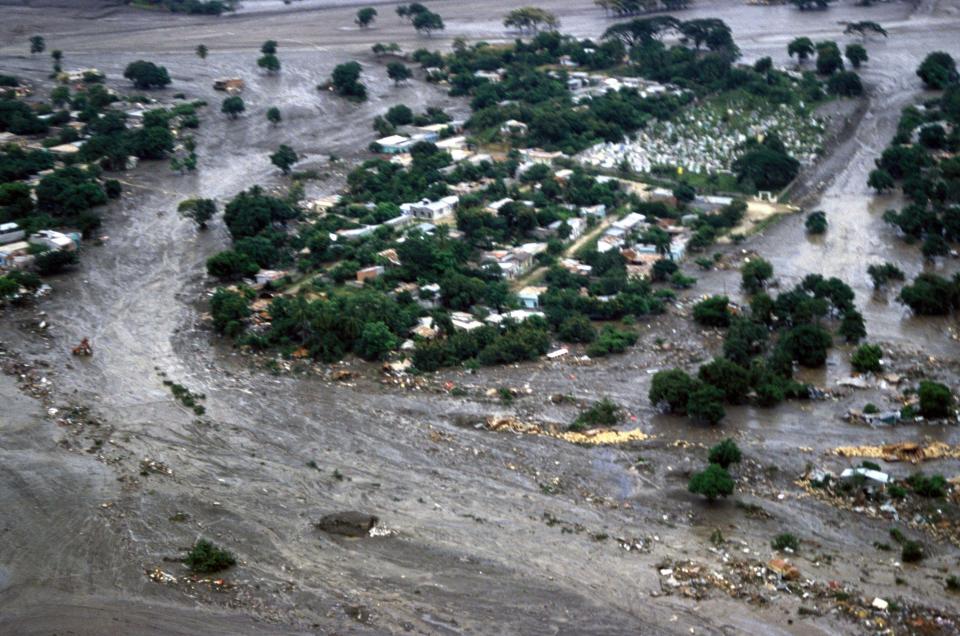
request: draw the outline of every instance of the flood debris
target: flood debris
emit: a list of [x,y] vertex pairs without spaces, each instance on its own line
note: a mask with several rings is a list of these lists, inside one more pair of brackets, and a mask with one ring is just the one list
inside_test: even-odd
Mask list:
[[365,537],[374,536],[373,532],[379,521],[376,515],[354,511],[347,511],[327,514],[313,524],[316,528],[329,534],[351,537]]
[[960,459],[960,446],[951,446],[942,442],[935,442],[925,445],[914,442],[900,442],[878,446],[852,446],[838,447],[833,450],[833,454],[842,457],[880,459],[889,462],[897,462],[904,461],[914,463],[938,459]]
[[580,432],[565,430],[560,430],[560,426],[556,424],[544,424],[521,421],[513,416],[505,416],[491,415],[486,419],[485,423],[480,425],[487,430],[501,432],[510,432],[528,435],[538,435],[552,437],[576,444],[595,445],[609,445],[648,440],[653,437],[638,429],[633,429],[624,431],[598,428]]
[[84,337],[79,344],[72,349],[72,355],[75,356],[88,357],[93,354],[93,350],[88,338]]

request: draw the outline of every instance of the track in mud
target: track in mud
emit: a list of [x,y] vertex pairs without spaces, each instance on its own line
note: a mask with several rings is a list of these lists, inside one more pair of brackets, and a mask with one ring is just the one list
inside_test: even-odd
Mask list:
[[[203,289],[203,261],[227,241],[221,227],[199,234],[175,213],[176,202],[200,193],[223,201],[252,183],[276,183],[266,154],[288,142],[332,176],[312,187],[333,192],[346,169],[326,166],[329,153],[353,158],[373,137],[369,122],[394,102],[464,108],[428,84],[394,88],[367,53],[372,40],[439,46],[453,36],[501,38],[500,16],[513,4],[498,0],[481,6],[437,3],[449,27],[443,38],[419,39],[384,6],[377,27],[365,33],[352,27],[352,9],[238,15],[220,20],[145,16],[122,9],[95,20],[77,20],[74,11],[7,9],[0,65],[41,79],[47,62],[21,58],[23,33],[41,32],[66,54],[69,66],[97,66],[116,79],[129,60],[144,56],[170,68],[175,90],[211,102],[199,134],[200,168],[196,176],[174,177],[163,164],[145,165],[126,178],[133,186],[107,217],[105,246],[86,249],[82,272],[55,281],[56,293],[41,306],[52,326],[47,341],[4,327],[2,338],[47,366],[57,409],[69,402],[88,404],[113,429],[99,454],[55,446],[67,434],[4,375],[0,381],[4,404],[0,506],[20,513],[4,520],[0,564],[0,631],[43,633],[80,625],[97,634],[123,613],[129,633],[197,633],[247,633],[313,631],[465,633],[583,633],[795,631],[784,612],[713,599],[702,609],[684,599],[649,597],[659,589],[654,566],[661,558],[704,553],[710,528],[735,524],[737,534],[761,551],[778,530],[789,527],[843,556],[816,576],[856,579],[864,566],[875,572],[865,585],[879,595],[891,595],[896,568],[873,562],[886,526],[863,524],[850,532],[851,518],[801,498],[761,502],[776,512],[774,521],[748,523],[729,506],[706,509],[686,494],[683,472],[700,464],[702,452],[672,449],[667,442],[681,437],[707,444],[733,433],[749,454],[781,466],[780,489],[829,446],[892,441],[891,432],[843,424],[836,415],[855,401],[785,405],[774,411],[735,409],[721,432],[654,415],[646,401],[650,370],[669,364],[656,339],[680,342],[678,355],[714,345],[679,320],[653,324],[635,352],[589,368],[554,363],[486,371],[475,377],[449,371],[451,380],[486,386],[531,386],[534,394],[510,408],[484,399],[387,390],[367,381],[358,388],[251,370],[228,351],[211,347],[194,302]],[[800,218],[787,219],[744,245],[769,258],[787,283],[811,272],[840,276],[854,286],[872,337],[940,354],[956,353],[943,322],[910,320],[892,300],[874,297],[864,270],[874,260],[898,260],[911,275],[922,266],[918,253],[898,247],[878,217],[890,202],[872,200],[865,176],[895,128],[900,109],[921,93],[913,70],[932,43],[960,55],[960,21],[928,6],[888,3],[869,10],[892,33],[888,41],[868,42],[871,61],[863,75],[872,95],[868,115],[820,169],[830,183],[817,207],[827,210],[832,229],[819,243],[806,239]],[[554,392],[589,398],[609,395],[637,415],[640,427],[664,441],[642,449],[580,448],[555,440],[490,433],[454,424],[513,409],[548,420],[569,421],[574,413],[545,399]],[[723,17],[749,60],[769,54],[784,63],[786,43],[796,35],[841,39],[838,22],[864,13],[846,5],[821,14],[722,3],[686,12],[685,17]],[[161,565],[202,534],[228,546],[241,558],[232,592],[198,592],[200,607],[184,591],[151,582],[143,571]],[[309,523],[323,513],[345,509],[371,510],[397,531],[397,536],[360,543],[316,534]],[[372,100],[358,108],[314,91],[335,65],[353,56],[365,62]],[[595,38],[609,23],[594,8],[553,0],[539,4],[558,13],[568,33]],[[217,113],[213,77],[245,76],[248,113],[243,121],[228,122]],[[207,396],[205,424],[174,402],[157,371]],[[267,38],[279,39],[283,73],[274,79],[253,71],[257,47]],[[696,293],[736,289],[735,271],[700,276]],[[650,554],[631,554],[600,536],[658,538]],[[83,336],[92,336],[97,354],[88,361],[67,360],[66,350]],[[904,440],[927,434],[958,444],[956,432],[905,427],[895,433]],[[852,628],[828,617],[803,623],[809,632],[832,633]],[[919,581],[901,593],[919,599],[940,593],[934,581]],[[166,463],[174,475],[138,474],[144,456]],[[845,375],[845,356],[835,351],[822,383]],[[261,114],[271,104],[281,107],[285,122],[273,129]],[[585,530],[568,534],[545,522],[545,514]],[[634,463],[641,452],[656,472],[638,473]],[[191,54],[200,41],[213,51],[205,62]],[[957,551],[945,547],[938,563],[953,564]],[[98,433],[89,427],[73,441],[88,444]],[[170,522],[176,511],[189,514],[187,522]]]

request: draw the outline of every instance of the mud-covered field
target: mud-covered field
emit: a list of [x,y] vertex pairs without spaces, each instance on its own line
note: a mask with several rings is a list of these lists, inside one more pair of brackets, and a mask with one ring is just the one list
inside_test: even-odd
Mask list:
[[[374,136],[369,122],[396,102],[466,114],[466,106],[420,80],[395,88],[369,52],[370,43],[396,41],[406,48],[448,46],[450,38],[504,39],[500,19],[516,2],[432,2],[447,24],[445,33],[421,39],[384,4],[375,27],[362,32],[351,23],[355,9],[317,1],[248,0],[239,14],[216,19],[135,12],[103,2],[0,2],[0,69],[45,84],[49,58],[26,56],[28,36],[39,33],[65,54],[65,68],[98,66],[118,88],[125,64],[142,57],[168,66],[174,91],[211,102],[198,134],[200,167],[195,175],[175,176],[164,163],[146,164],[123,177],[128,191],[106,214],[103,245],[86,247],[80,270],[53,281],[54,293],[33,307],[0,313],[0,634],[469,633],[871,634],[879,628],[811,586],[807,598],[758,580],[743,584],[745,593],[687,594],[669,580],[684,560],[725,574],[768,561],[772,536],[790,530],[804,542],[794,561],[804,578],[848,587],[868,605],[874,597],[960,615],[960,598],[943,590],[946,575],[959,572],[957,546],[916,531],[931,555],[919,565],[899,565],[899,553],[877,551],[893,522],[827,504],[795,485],[809,465],[837,470],[852,464],[829,453],[836,446],[934,440],[960,445],[956,428],[924,425],[875,427],[843,421],[842,414],[865,403],[892,404],[890,390],[837,388],[849,371],[847,347],[834,348],[827,368],[804,379],[836,392],[826,400],[788,403],[773,410],[734,408],[717,430],[655,414],[646,397],[653,370],[705,360],[721,340],[690,325],[684,301],[669,315],[644,325],[639,345],[626,354],[582,366],[568,360],[467,373],[453,370],[407,387],[382,382],[377,368],[353,363],[357,376],[345,382],[328,381],[329,369],[262,369],[213,338],[203,318],[204,260],[228,242],[222,226],[200,234],[174,211],[179,200],[199,194],[223,202],[248,185],[279,183],[267,155],[286,142],[326,177],[309,185],[309,195],[333,193]],[[831,228],[823,238],[806,238],[802,216],[786,218],[739,246],[725,248],[730,263],[750,249],[770,260],[784,286],[812,273],[841,277],[854,288],[872,340],[887,345],[894,372],[958,382],[956,321],[915,319],[889,295],[874,293],[865,266],[890,259],[911,276],[925,267],[918,250],[900,245],[880,215],[897,201],[870,195],[865,177],[894,131],[901,108],[923,95],[914,70],[927,51],[940,48],[960,57],[960,13],[952,2],[883,3],[866,10],[844,0],[825,14],[734,3],[699,4],[683,16],[720,17],[730,24],[747,61],[766,55],[786,64],[786,43],[797,35],[842,40],[840,21],[869,18],[884,25],[891,37],[868,42],[867,103],[849,110],[845,131],[797,190],[809,208],[826,210]],[[607,447],[580,446],[547,436],[485,430],[490,414],[567,425],[578,409],[558,393],[589,401],[608,395],[651,440]],[[730,435],[746,453],[735,498],[709,505],[686,492],[688,473],[704,466],[707,447]],[[177,558],[201,535],[232,549],[241,561],[221,582],[189,579]],[[336,63],[361,60],[372,99],[359,107],[315,91]],[[376,514],[388,533],[365,539],[336,538],[314,529],[313,520],[346,509]],[[537,2],[557,13],[569,34],[596,38],[609,23],[588,0]],[[245,77],[248,114],[235,122],[220,116],[213,78]],[[700,272],[692,295],[723,292],[738,297],[738,271]],[[164,378],[205,395],[206,414],[199,418],[173,399]],[[255,71],[259,45],[277,39],[283,71],[274,78]],[[68,350],[86,335],[96,347],[92,359],[71,358]],[[923,466],[951,477],[960,472],[960,461],[943,459]],[[486,392],[501,386],[519,389],[509,405]],[[275,104],[285,121],[274,129],[262,114]],[[895,462],[884,468],[901,477],[915,468]],[[201,41],[212,51],[204,62],[192,52]],[[467,389],[459,398],[444,390],[445,381]],[[709,539],[717,528],[727,541],[717,548]],[[330,153],[347,159],[328,166]],[[935,268],[950,273],[956,260]]]

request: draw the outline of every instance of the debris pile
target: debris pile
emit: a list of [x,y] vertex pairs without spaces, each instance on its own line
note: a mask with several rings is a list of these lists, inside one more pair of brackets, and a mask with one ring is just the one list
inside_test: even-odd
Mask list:
[[487,418],[485,423],[480,425],[490,431],[509,432],[531,435],[539,435],[557,438],[571,443],[593,445],[609,445],[648,440],[652,437],[638,429],[623,431],[611,429],[592,429],[582,432],[559,430],[557,425],[523,422],[512,416],[502,416],[492,415]]
[[840,457],[881,459],[888,462],[908,461],[915,464],[925,461],[937,459],[960,459],[960,446],[951,446],[942,442],[934,442],[925,446],[914,442],[901,442],[879,446],[851,446],[834,448],[833,453]]

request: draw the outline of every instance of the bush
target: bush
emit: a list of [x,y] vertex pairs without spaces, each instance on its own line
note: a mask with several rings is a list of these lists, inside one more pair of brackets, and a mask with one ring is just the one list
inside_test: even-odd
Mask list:
[[621,331],[607,325],[601,332],[597,340],[587,347],[587,354],[592,357],[602,357],[611,353],[622,353],[629,347],[635,344],[637,340],[637,335],[631,331]]
[[719,496],[725,497],[733,493],[735,483],[726,470],[716,464],[710,464],[704,471],[694,474],[689,481],[688,486],[688,491],[695,494],[701,494],[711,501],[715,500]]
[[949,417],[954,403],[954,398],[949,388],[943,384],[931,381],[921,381],[918,389],[920,409],[920,413],[927,418],[940,418]]
[[917,472],[907,478],[906,481],[915,494],[922,497],[936,499],[941,499],[945,497],[947,493],[947,483],[945,479],[942,475],[934,475],[928,476],[921,472]]
[[727,327],[730,323],[731,315],[728,308],[729,300],[727,296],[713,296],[695,304],[693,311],[693,317],[700,325],[715,327]]
[[958,80],[958,74],[956,65],[951,55],[942,51],[929,53],[915,72],[929,89],[943,89]]
[[912,563],[921,561],[925,557],[923,545],[917,541],[907,540],[902,545],[901,561],[905,563]]
[[558,335],[561,341],[571,343],[588,343],[593,342],[596,338],[596,331],[588,317],[580,314],[569,317],[563,321],[558,329]]
[[878,345],[864,344],[859,347],[854,353],[851,359],[851,363],[854,369],[861,372],[866,372],[879,373],[882,369],[881,361],[883,354],[882,350]]
[[718,424],[725,416],[725,411],[723,407],[724,392],[709,384],[703,384],[692,391],[689,396],[687,404],[687,414],[693,419],[710,424]]
[[593,405],[588,409],[579,414],[575,421],[570,425],[569,429],[575,431],[580,431],[595,427],[609,427],[618,424],[622,418],[622,410],[617,404],[606,398],[605,398]]
[[708,459],[711,464],[716,464],[725,469],[734,463],[740,463],[742,456],[740,449],[732,439],[728,438],[711,448],[709,452]]
[[797,552],[799,549],[799,539],[794,535],[790,533],[781,533],[776,536],[771,543],[771,546],[778,551],[784,551],[788,550],[792,552]]
[[49,275],[59,273],[65,269],[80,262],[76,251],[58,250],[50,250],[37,255],[34,262],[34,266],[41,275]]
[[199,539],[184,559],[184,563],[195,573],[205,574],[217,572],[228,568],[236,564],[236,560],[233,554],[218,547],[206,539]]
[[666,404],[670,413],[685,414],[690,394],[700,383],[679,368],[658,372],[653,376],[648,397],[651,403],[656,406]]

